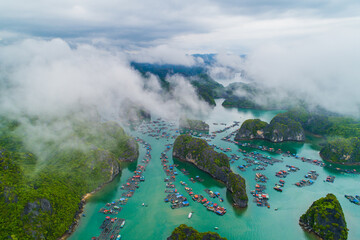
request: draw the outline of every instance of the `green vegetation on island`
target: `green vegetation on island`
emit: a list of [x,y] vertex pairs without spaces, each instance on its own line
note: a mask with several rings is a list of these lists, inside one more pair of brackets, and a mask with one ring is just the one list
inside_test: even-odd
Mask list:
[[334,163],[346,165],[360,165],[360,139],[357,137],[353,137],[351,138],[336,138],[327,142],[320,152],[320,156],[327,161]]
[[232,107],[238,108],[253,109],[261,109],[266,108],[255,102],[256,97],[259,93],[259,90],[255,85],[238,82],[235,83],[232,83],[225,87],[224,91],[222,95],[225,100],[223,101],[222,106],[229,108]]
[[359,140],[360,132],[360,121],[349,117],[340,116],[335,114],[332,114],[322,110],[318,111],[311,111],[298,107],[287,112],[278,114],[276,117],[280,116],[289,118],[300,123],[306,132],[313,134],[322,136],[326,142],[321,145],[320,156],[326,161],[330,163],[336,163],[348,165],[353,165],[360,164],[360,153],[359,146],[360,138]]
[[193,85],[197,92],[200,97],[201,98],[212,106],[216,106],[215,99],[223,97],[222,96],[224,91],[224,87],[220,84],[214,80],[208,75],[204,73],[203,73],[191,78],[190,83]]
[[[131,65],[143,75],[146,79],[150,72],[158,77],[163,91],[170,93],[174,90],[170,82],[167,81],[167,76],[178,75],[182,76],[193,85],[200,99],[202,99],[210,105],[215,106],[215,99],[224,98],[223,107],[230,107],[256,109],[288,109],[287,112],[278,114],[269,124],[261,128],[248,123],[247,128],[237,134],[237,140],[244,139],[265,139],[273,142],[292,141],[305,141],[305,133],[318,136],[324,139],[317,139],[316,147],[321,149],[322,158],[329,163],[337,163],[351,165],[360,163],[356,144],[359,140],[360,132],[360,121],[347,117],[337,115],[319,108],[311,109],[300,99],[296,98],[286,99],[275,97],[272,89],[252,83],[243,83],[239,82],[230,84],[225,87],[215,81],[208,75],[205,67],[201,65],[188,66],[165,64],[131,63]],[[213,56],[205,58],[209,65],[214,61]],[[342,146],[340,149],[336,144]]]
[[183,129],[188,130],[204,132],[209,132],[209,125],[203,121],[199,120],[194,120],[186,118],[180,118],[179,123],[179,127]]
[[174,143],[173,150],[173,156],[183,161],[191,162],[201,170],[208,173],[214,178],[226,184],[227,189],[232,193],[233,205],[239,207],[247,207],[248,198],[246,192],[246,185],[245,180],[240,175],[233,173],[230,168],[229,159],[224,153],[219,153],[214,150],[208,144],[205,140],[197,138],[187,135],[181,135],[176,138]]
[[249,83],[238,82],[234,82],[225,87],[221,97],[225,99],[221,105],[227,108],[235,107],[233,108],[252,109],[270,110],[275,109],[289,109],[293,106],[298,104],[299,100],[295,99],[289,100],[290,99],[279,98],[274,95],[274,89],[271,89],[264,86],[261,86],[253,82]]
[[[138,156],[138,147],[136,142],[126,134],[122,128],[116,123],[104,123],[74,120],[70,134],[65,136],[58,136],[58,139],[46,138],[46,132],[38,142],[27,142],[24,126],[17,121],[2,117],[0,125],[0,166],[1,170],[0,179],[0,239],[57,239],[68,231],[72,231],[76,218],[84,203],[82,199],[84,195],[97,189],[107,182],[111,181],[120,171],[119,160],[135,160]],[[39,119],[33,117],[30,121],[34,127],[45,123],[36,124]],[[47,126],[52,125],[48,121]],[[31,148],[28,144],[34,144]],[[28,150],[33,149],[37,151]]]
[[305,134],[301,124],[289,118],[277,115],[277,116],[273,118],[269,124],[259,119],[250,119],[245,121],[235,136],[235,140],[261,139],[267,140],[272,142],[295,141],[305,141]]
[[327,194],[327,196],[319,199],[313,203],[306,213],[301,216],[299,220],[299,223],[302,228],[306,230],[314,233],[321,238],[325,240],[343,240],[347,239],[348,235],[348,231],[343,211],[340,204],[335,195],[331,194]]
[[204,233],[199,232],[195,229],[184,224],[181,224],[181,225],[175,228],[172,233],[167,239],[168,240],[226,240],[226,238],[222,238],[218,233],[212,232],[202,232]]
[[286,112],[277,114],[269,124],[258,119],[251,119],[244,121],[234,140],[265,139],[273,142],[292,141],[305,141],[306,134],[315,135],[322,138],[319,145],[321,157],[328,163],[334,163],[346,165],[356,165],[360,164],[360,121],[349,117],[341,116],[318,109],[310,111],[303,107],[293,108]]

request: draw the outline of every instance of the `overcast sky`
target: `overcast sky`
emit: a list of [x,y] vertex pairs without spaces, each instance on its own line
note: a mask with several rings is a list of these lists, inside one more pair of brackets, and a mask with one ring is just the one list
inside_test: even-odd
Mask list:
[[33,1],[23,0],[12,0],[10,1],[0,1],[0,27],[2,31],[0,37],[4,39],[13,32],[35,36],[52,38],[57,37],[81,41],[90,41],[119,46],[126,49],[134,49],[141,47],[164,45],[183,49],[189,52],[222,52],[227,51],[240,54],[270,41],[287,41],[300,38],[305,38],[311,35],[332,32],[345,28],[358,32],[360,28],[360,0],[277,0],[273,1],[263,0],[225,0],[221,1],[207,0],[187,1],[141,0],[37,0]]
[[[57,62],[59,44],[67,49],[68,59],[75,55],[84,62],[81,66],[87,66],[87,59],[82,51],[76,51],[76,48],[84,49],[87,44],[97,53],[104,51],[108,54],[131,60],[190,65],[194,64],[197,60],[188,55],[194,53],[219,53],[217,73],[228,66],[245,70],[252,79],[271,87],[276,87],[278,92],[294,92],[304,99],[332,110],[345,113],[360,115],[360,95],[358,91],[360,87],[360,0],[227,0],[167,1],[161,0],[36,0],[2,0],[0,4],[0,46],[4,46],[1,62],[3,71],[8,64],[16,71],[17,66],[21,66],[23,60],[5,53],[14,51],[11,55],[22,53],[30,63],[38,58],[48,59]],[[111,61],[99,65],[103,66],[111,65],[114,59],[97,57],[98,61]],[[239,54],[248,54],[246,62],[239,58]],[[44,48],[41,54],[34,48]],[[29,42],[22,43],[23,39],[33,39]],[[83,77],[88,74],[84,68]]]

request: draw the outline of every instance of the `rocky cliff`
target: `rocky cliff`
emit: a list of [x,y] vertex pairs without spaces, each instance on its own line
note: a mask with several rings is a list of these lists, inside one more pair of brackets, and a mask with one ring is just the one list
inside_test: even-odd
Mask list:
[[213,232],[209,232],[201,233],[199,232],[195,229],[184,224],[181,224],[179,227],[175,228],[171,235],[166,239],[169,240],[189,240],[187,239],[196,240],[226,240],[226,238],[222,238],[218,233]]
[[300,123],[297,122],[289,118],[279,116],[275,116],[269,124],[259,119],[250,119],[245,121],[242,125],[235,137],[235,140],[264,139],[272,142],[295,141],[305,141],[305,133]]
[[230,167],[228,158],[225,154],[216,152],[209,146],[205,140],[196,138],[186,135],[182,135],[177,137],[174,143],[173,152],[173,156],[183,161],[191,162],[196,166],[203,171],[208,173],[214,178],[226,184],[228,190],[232,193],[233,201],[233,205],[239,207],[247,207],[248,198],[247,198],[245,181],[240,175],[233,173]]
[[331,194],[327,194],[327,196],[318,200],[313,203],[306,213],[301,216],[299,220],[299,224],[303,229],[314,233],[321,238],[325,240],[342,240],[347,239],[348,231],[343,211],[340,204],[335,195]]
[[360,165],[360,140],[357,136],[352,138],[339,138],[332,140],[325,144],[325,146],[321,149],[320,154],[321,157],[328,162],[346,165]]

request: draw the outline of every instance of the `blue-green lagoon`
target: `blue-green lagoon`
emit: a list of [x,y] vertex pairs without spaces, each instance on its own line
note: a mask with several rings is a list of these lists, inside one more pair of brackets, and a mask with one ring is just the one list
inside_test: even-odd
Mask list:
[[[242,172],[236,167],[246,163],[242,154],[237,151],[239,147],[235,144],[223,141],[220,139],[240,127],[234,127],[218,135],[209,143],[225,148],[231,147],[232,151],[225,154],[236,154],[241,157],[231,165],[232,170],[246,179],[249,200],[247,209],[236,209],[231,206],[231,197],[227,194],[225,186],[190,164],[178,162],[179,174],[176,178],[176,189],[189,199],[190,206],[178,209],[171,209],[169,203],[163,202],[166,196],[164,180],[165,176],[160,159],[161,153],[166,149],[165,144],[173,143],[174,139],[154,138],[136,131],[128,131],[131,135],[142,138],[152,146],[152,158],[144,173],[146,179],[116,217],[125,218],[126,224],[121,231],[122,239],[140,240],[158,240],[165,239],[170,235],[174,228],[184,223],[200,231],[216,231],[222,236],[230,240],[245,240],[264,239],[268,240],[289,239],[299,240],[304,239],[317,239],[312,235],[304,232],[298,224],[299,217],[309,208],[312,202],[329,193],[334,193],[341,203],[346,219],[349,230],[349,239],[360,239],[359,223],[360,219],[360,206],[350,203],[344,196],[345,194],[354,195],[360,195],[360,175],[342,173],[301,161],[292,157],[286,157],[274,153],[270,156],[283,160],[283,162],[268,166],[265,171],[259,171],[269,178],[266,191],[269,195],[270,208],[256,206],[250,191],[254,189],[256,184],[254,167],[248,168],[246,172]],[[127,163],[122,165],[122,174],[90,198],[84,208],[85,217],[81,217],[77,230],[70,236],[70,240],[81,239],[90,239],[101,234],[100,226],[106,215],[99,213],[99,209],[104,207],[106,203],[118,200],[124,191],[120,188],[132,174],[145,155],[146,151],[140,144],[140,154],[138,163]],[[218,101],[217,107],[207,116],[202,119],[210,125],[210,132],[222,129],[226,126],[212,123],[226,123],[228,127],[236,121],[242,122],[250,118],[257,118],[269,122],[279,111],[242,110],[224,109]],[[204,188],[219,192],[225,200],[221,204],[217,198],[213,201],[227,208],[227,212],[223,217],[209,211],[199,203],[193,202],[179,181],[184,181],[192,188],[195,193],[206,195]],[[309,143],[282,143],[278,148],[294,151],[301,157],[320,159],[318,152]],[[285,165],[293,165],[300,168],[299,172],[291,173],[284,179],[286,183],[283,192],[277,192],[273,188],[280,178],[275,177],[275,172],[287,169]],[[298,188],[293,184],[304,178],[305,174],[311,170],[315,170],[320,174],[314,185]],[[204,178],[203,182],[192,183],[188,179],[197,176]],[[324,181],[328,175],[336,176],[335,183],[329,183]],[[255,141],[257,145],[273,146],[274,144],[262,141]],[[184,168],[191,173],[186,176],[179,171]],[[166,153],[172,163],[171,150]],[[266,155],[270,153],[252,149]],[[193,212],[192,218],[188,219],[189,212]],[[142,206],[143,202],[148,207]],[[163,131],[169,132],[169,128]],[[171,135],[176,134],[172,130]],[[213,229],[218,226],[218,230]]]

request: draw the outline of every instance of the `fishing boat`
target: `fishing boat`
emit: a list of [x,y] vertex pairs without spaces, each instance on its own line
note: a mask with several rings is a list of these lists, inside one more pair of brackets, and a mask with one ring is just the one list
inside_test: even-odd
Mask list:
[[125,219],[120,226],[120,228],[123,228],[125,224]]
[[188,218],[189,220],[192,216],[193,211],[192,213],[191,211],[188,215]]

